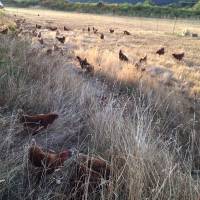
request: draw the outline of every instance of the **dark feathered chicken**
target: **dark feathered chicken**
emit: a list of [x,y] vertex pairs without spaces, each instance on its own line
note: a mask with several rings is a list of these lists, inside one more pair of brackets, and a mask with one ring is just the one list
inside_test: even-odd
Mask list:
[[122,50],[120,50],[119,53],[119,59],[122,61],[128,62],[129,60],[127,56],[123,54]]
[[131,33],[125,30],[124,33],[124,35],[131,35]]
[[109,29],[110,33],[114,33],[114,29],[110,29],[110,31]]
[[56,38],[59,42],[64,43],[65,41],[65,36],[56,36]]
[[78,56],[75,58],[77,58],[82,69],[84,69],[88,72],[90,73],[94,71],[94,67],[89,63],[88,62],[86,58],[84,59],[83,59]]
[[180,61],[182,60],[185,54],[184,55],[184,51],[183,53],[178,53],[180,54],[174,53],[171,55],[176,59]]
[[38,24],[36,24],[36,28],[39,29],[41,29],[42,26]]
[[84,59],[82,59],[78,56],[75,57],[77,58],[82,69],[85,69],[86,67],[89,63],[88,63],[86,58]]
[[164,55],[165,53],[165,48],[161,47],[163,48],[161,48],[155,52],[157,53],[155,54],[158,54],[160,57],[160,55]]
[[27,127],[33,129],[34,131],[33,135],[34,135],[41,131],[42,130],[46,129],[48,126],[49,125],[51,124],[59,117],[58,114],[53,113],[49,113],[47,114],[40,114],[31,116],[27,115],[22,115],[20,119],[20,122],[23,123],[24,127]]
[[104,39],[104,35],[105,34],[101,33],[100,38],[103,39]]

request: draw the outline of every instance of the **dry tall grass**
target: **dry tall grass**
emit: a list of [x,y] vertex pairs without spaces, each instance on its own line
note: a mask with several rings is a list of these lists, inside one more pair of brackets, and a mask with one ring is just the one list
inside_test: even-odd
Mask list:
[[[137,82],[134,90],[128,93],[121,91],[119,85],[114,83],[117,74],[121,82],[120,75],[124,73],[130,75],[123,70],[119,71],[108,71],[109,85],[95,78],[80,76],[73,68],[72,64],[56,53],[50,57],[43,52],[31,46],[28,40],[21,40],[12,36],[0,36],[0,134],[0,159],[0,195],[1,199],[72,199],[71,193],[72,189],[69,184],[69,178],[73,169],[71,161],[65,163],[64,169],[44,178],[39,186],[34,183],[34,170],[27,163],[27,152],[31,137],[28,133],[24,132],[18,121],[18,109],[22,109],[27,113],[38,113],[54,111],[59,113],[59,119],[47,130],[35,137],[37,142],[44,147],[58,150],[75,147],[82,152],[102,157],[110,163],[113,170],[109,183],[112,187],[108,190],[104,187],[106,183],[102,180],[102,191],[91,194],[87,190],[87,181],[85,185],[84,199],[188,199],[199,199],[199,179],[194,179],[191,174],[192,169],[198,165],[198,151],[199,142],[195,127],[195,116],[183,116],[183,110],[179,102],[179,96],[174,93],[167,95],[163,95],[162,88],[158,91],[152,89],[142,81]],[[103,65],[108,66],[121,66],[110,54],[105,54]],[[99,58],[94,51],[90,57],[99,63]],[[66,57],[71,56],[71,52],[67,50]],[[101,100],[104,96],[108,97],[105,101]],[[55,182],[62,178],[61,183]]]

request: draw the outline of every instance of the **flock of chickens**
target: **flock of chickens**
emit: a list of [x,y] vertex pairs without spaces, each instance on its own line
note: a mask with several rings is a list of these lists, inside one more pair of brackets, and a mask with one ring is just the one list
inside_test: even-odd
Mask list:
[[[38,185],[44,174],[48,175],[53,173],[56,170],[63,166],[65,161],[69,159],[73,159],[74,163],[74,168],[76,169],[70,181],[71,185],[78,191],[76,199],[81,199],[84,192],[82,189],[82,186],[89,177],[89,183],[91,183],[93,189],[99,187],[100,183],[101,183],[101,179],[109,180],[111,171],[111,168],[108,162],[102,159],[93,157],[80,153],[76,153],[71,149],[67,149],[58,153],[51,150],[44,150],[39,146],[36,143],[35,139],[32,139],[31,145],[29,149],[28,158],[31,164],[39,170],[37,174],[36,182]],[[32,135],[36,135],[43,130],[48,128],[48,126],[52,124],[59,116],[57,113],[40,114],[32,116],[21,114],[19,121],[23,124],[25,130],[32,132]]]
[[[88,62],[87,58],[81,58],[80,56],[76,56],[77,59],[81,68],[86,72],[92,74],[94,71],[94,66]],[[44,45],[45,44],[41,31],[39,31],[42,27],[42,25],[36,24],[34,29],[33,29],[31,33],[33,36],[38,38],[38,42],[42,45]],[[65,43],[66,37],[60,33],[58,27],[54,26],[48,26],[44,28],[46,28],[51,31],[56,31],[56,40],[63,44]],[[139,61],[134,64],[137,70],[140,69],[140,71],[144,71],[146,70],[143,66],[143,64],[147,62],[147,55],[139,59]],[[103,33],[99,32],[97,28],[93,27],[88,27],[87,29],[83,28],[82,30],[83,32],[87,31],[88,33],[92,32],[97,35],[99,34],[101,40],[102,38],[102,41],[105,37]],[[61,54],[64,55],[62,47],[57,46],[59,45],[54,44],[52,48],[47,49],[47,55],[51,55],[53,51],[60,51]],[[128,58],[122,50],[119,50],[119,60],[125,62],[130,62],[129,58]],[[179,61],[180,61],[184,58],[185,54],[184,52],[180,53],[174,53],[172,54],[173,58]],[[17,19],[19,20],[16,20],[17,27],[18,29],[17,34],[21,33],[24,30],[19,26],[25,22],[25,19],[21,20]],[[160,56],[165,54],[165,48],[163,47],[158,50],[154,52]],[[0,33],[3,34],[7,34],[9,29],[6,27],[1,27],[0,29]],[[128,31],[126,30],[122,32],[125,35],[129,36],[132,34]],[[64,31],[70,31],[71,29],[65,26],[63,28]],[[110,28],[109,31],[112,35],[115,31],[115,30]]]
[[[90,72],[90,73],[94,71],[94,67],[89,63],[88,64],[87,58],[80,58],[79,56],[75,57],[77,58],[81,67],[81,68],[86,70],[86,72]],[[142,70],[140,71],[144,71],[146,70],[143,66],[142,68],[142,64],[147,62],[147,55],[139,59],[139,61],[135,63],[135,66],[136,68]],[[129,62],[129,58],[123,53],[121,49],[119,51],[119,59],[120,61]],[[184,52],[182,53],[173,53],[172,55],[176,60],[180,61],[184,58],[185,54]],[[157,54],[160,56],[165,54],[165,48],[163,47],[156,51],[156,55]],[[94,27],[91,29],[89,26],[87,30],[89,32],[93,31],[94,34],[98,34],[98,29],[97,29]],[[128,31],[126,29],[123,33],[123,34],[128,36],[132,34]],[[104,34],[99,32],[101,40],[102,39],[104,39]],[[109,31],[112,35],[115,31],[114,29],[109,29]],[[85,31],[85,29],[82,30]]]
[[[65,161],[72,159],[74,162],[74,168],[76,169],[70,181],[72,188],[76,188],[75,194],[76,192],[75,199],[82,199],[84,192],[83,185],[85,184],[86,180],[89,181],[89,186],[88,188],[89,192],[94,192],[98,187],[99,189],[102,179],[107,181],[110,179],[111,167],[108,162],[102,159],[95,157],[90,156],[82,153],[75,153],[74,150],[67,149],[58,153],[51,150],[45,150],[37,144],[35,139],[32,139],[31,144],[28,151],[28,159],[32,166],[36,168],[37,175],[36,176],[36,182],[38,185],[41,181],[44,175],[52,174],[56,170],[64,166]],[[28,132],[32,132],[32,135],[35,135],[48,128],[49,125],[53,124],[56,119],[58,119],[59,115],[55,113],[39,114],[31,116],[29,115],[25,115],[19,112],[20,116],[19,122],[23,124],[24,130]],[[42,39],[42,34],[39,30],[43,27],[37,23],[31,33],[33,37],[37,37],[38,41],[41,45],[45,44],[43,37]],[[88,63],[87,59],[81,59],[78,55],[77,58],[79,62],[82,69],[90,73],[94,71],[94,69],[92,65]],[[65,36],[61,35],[57,27],[53,26],[49,26],[48,29],[52,31],[56,31],[56,38],[60,43],[65,44]],[[20,34],[23,30],[20,26],[25,23],[25,19],[17,19],[15,20],[17,28],[16,35]],[[47,54],[50,55],[54,51],[63,50],[58,46],[54,44],[53,49],[47,49]],[[0,29],[0,34],[8,34],[9,28],[3,25]],[[64,31],[69,31],[71,30],[64,25]],[[100,37],[102,40],[105,36],[101,33]],[[93,29],[94,33],[98,31],[97,29]]]
[[[48,174],[52,173],[57,169],[63,166],[65,161],[69,159],[74,157],[74,152],[70,149],[58,153],[48,150],[46,151],[35,143],[37,142],[33,139],[31,145],[29,149],[29,160],[32,165],[40,169],[40,173],[38,173],[38,181],[39,183],[44,172]],[[72,179],[74,184],[78,182],[78,187],[82,188],[81,187],[80,183],[84,183],[83,177],[89,176],[93,183],[95,183],[97,187],[100,183],[102,178],[106,180],[109,180],[111,172],[111,167],[105,160],[88,156],[84,154],[79,153],[75,156],[76,170],[76,178]],[[53,113],[49,113],[47,114],[40,114],[32,116],[22,114],[20,121],[23,125],[25,130],[32,130],[33,134],[31,135],[35,135],[43,130],[47,129],[60,115]],[[83,70],[89,73],[94,73],[94,66],[90,64],[86,58],[82,58],[79,56],[75,56]],[[43,27],[37,23],[31,33],[35,37],[37,37],[38,41],[41,45],[45,44],[41,31],[38,31]],[[56,40],[63,44],[65,43],[65,36],[61,34],[56,26],[50,26],[46,28],[51,31],[56,31]],[[139,59],[139,60],[135,65],[136,68],[142,70],[140,71],[145,71],[145,68],[142,68],[142,64],[147,62],[147,55]],[[92,32],[100,35],[100,39],[104,40],[104,34],[99,32],[95,27],[91,28],[89,27],[86,29],[81,30],[83,31]],[[129,62],[129,58],[119,49],[119,60],[125,62]],[[17,28],[17,34],[22,33],[23,29],[19,27],[25,22],[25,18],[24,20],[16,20]],[[47,50],[47,54],[50,55],[54,51],[61,50],[61,53],[63,53],[61,48],[54,44],[53,48]],[[172,55],[176,60],[181,61],[185,54],[183,53],[173,53]],[[7,34],[10,28],[4,27],[0,27],[0,34]],[[158,50],[154,52],[160,56],[165,54],[165,48],[163,47]],[[123,34],[128,36],[132,34],[125,30]],[[63,28],[64,31],[70,31],[71,29],[65,26]],[[112,34],[116,31],[113,29],[109,29],[110,34]]]

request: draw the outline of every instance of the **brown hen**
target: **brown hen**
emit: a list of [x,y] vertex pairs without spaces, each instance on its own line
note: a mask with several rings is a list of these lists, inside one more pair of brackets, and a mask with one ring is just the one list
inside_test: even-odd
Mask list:
[[185,54],[184,55],[184,51],[183,53],[173,53],[172,56],[179,61],[181,61],[183,58]]
[[56,36],[56,38],[59,42],[64,43],[65,41],[65,36]]
[[53,113],[49,113],[47,114],[40,114],[31,116],[27,115],[22,115],[20,119],[20,123],[23,123],[24,127],[27,127],[33,129],[34,131],[33,135],[37,134],[38,133],[42,130],[46,129],[48,126],[49,125],[51,124],[59,117],[58,114]]
[[122,50],[120,50],[119,53],[119,59],[122,61],[128,62],[129,60],[127,56],[123,54]]
[[157,53],[160,57],[160,55],[164,55],[165,53],[165,48],[163,47],[156,51],[156,55]]
[[124,35],[131,35],[131,33],[125,30],[124,33]]
[[68,159],[71,155],[71,152],[67,150],[59,153],[55,153],[51,151],[44,151],[41,147],[37,145],[35,139],[32,139],[31,146],[29,149],[29,153],[28,157],[31,164],[35,167],[40,168],[37,179],[37,181],[40,181],[41,177],[44,172],[47,174],[51,174],[52,173],[57,169],[63,166],[64,165],[64,161]]

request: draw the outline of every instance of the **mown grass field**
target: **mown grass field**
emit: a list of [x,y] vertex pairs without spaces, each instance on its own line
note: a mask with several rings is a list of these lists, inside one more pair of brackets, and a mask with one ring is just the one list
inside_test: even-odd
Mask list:
[[[38,144],[45,148],[57,151],[68,148],[75,148],[84,153],[101,157],[109,162],[113,171],[109,181],[112,187],[108,190],[104,187],[106,183],[102,180],[103,189],[99,192],[88,193],[86,181],[84,186],[85,190],[83,199],[199,199],[200,188],[198,175],[199,165],[199,107],[200,81],[199,37],[183,36],[182,33],[187,29],[192,33],[200,34],[200,25],[198,21],[168,20],[103,16],[59,12],[46,10],[6,8],[7,16],[1,18],[1,24],[10,24],[16,18],[27,19],[22,26],[22,31],[17,37],[11,31],[9,35],[0,35],[0,134],[1,148],[0,159],[0,199],[72,199],[69,178],[73,168],[68,161],[60,171],[45,177],[41,184],[35,186],[34,177],[34,171],[29,164],[27,156],[31,138],[35,138]],[[19,122],[19,108],[29,114],[53,112],[59,113],[59,119],[46,130],[35,136],[24,131],[22,126]],[[83,73],[77,61],[75,56],[86,57],[94,67],[94,75]],[[56,32],[43,28],[50,25],[55,25],[66,38],[65,44],[60,44],[55,38]],[[41,33],[45,45],[41,45],[36,37],[32,37],[31,32],[34,28],[36,23],[42,25]],[[136,69],[135,64],[139,59],[147,54],[147,63],[142,65],[146,70],[142,72]],[[47,55],[46,50],[55,44],[62,48],[64,56],[58,52]],[[117,54],[121,48],[129,59],[128,63],[120,62]],[[171,54],[177,52],[185,52],[185,58],[180,62],[174,59]],[[165,47],[166,55],[158,56],[155,52],[161,47]],[[88,26],[98,28],[98,35],[87,31]],[[70,31],[63,31],[63,25],[70,27]],[[123,30],[128,30],[132,35],[124,35]],[[109,31],[110,27],[115,30],[112,35]],[[105,37],[101,40],[99,33],[103,33]],[[61,177],[60,185],[55,181]],[[159,73],[154,69],[159,69]]]

